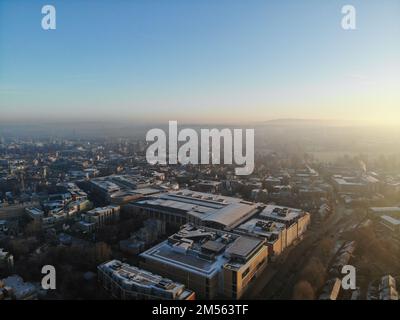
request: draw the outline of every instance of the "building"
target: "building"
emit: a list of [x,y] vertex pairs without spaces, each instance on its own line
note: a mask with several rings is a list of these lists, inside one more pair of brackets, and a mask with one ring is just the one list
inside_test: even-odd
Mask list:
[[5,233],[9,231],[9,224],[7,220],[0,220],[0,234],[3,233]]
[[101,228],[106,225],[119,220],[120,208],[121,207],[114,205],[104,207],[96,208],[85,213],[81,217],[82,220],[77,223],[80,229],[86,232],[91,232]]
[[209,193],[217,193],[221,192],[222,188],[222,182],[220,181],[202,180],[193,186],[193,189],[197,191]]
[[171,236],[165,241],[151,248],[140,255],[143,267],[154,272],[182,283],[196,292],[196,296],[203,299],[211,299],[222,296],[232,299],[239,299],[266,266],[268,253],[263,239],[243,236],[219,230],[202,227],[197,227],[192,224],[186,224],[175,234]]
[[2,280],[0,280],[0,300],[3,299],[29,300],[33,300],[37,299],[37,291],[36,287],[32,284],[24,281],[21,277],[17,275],[13,275]]
[[310,222],[310,213],[304,211],[300,209],[291,208],[287,207],[272,205],[267,205],[259,215],[259,218],[263,220],[277,222],[285,225],[286,227],[285,236],[284,240],[286,247],[289,246],[296,240],[304,234],[307,229]]
[[97,195],[105,199],[106,199],[112,194],[116,192],[120,191],[120,187],[115,183],[111,180],[110,180],[106,177],[102,178],[98,178],[90,180],[89,185],[89,189],[92,193]]
[[143,197],[154,195],[159,193],[163,191],[153,188],[141,188],[143,189],[129,190],[122,190],[112,193],[109,197],[109,199],[112,204],[121,205],[134,201]]
[[8,252],[4,251],[4,249],[0,248],[0,270],[7,270],[9,271],[13,269],[14,265],[14,259],[13,255]]
[[143,251],[147,247],[151,244],[155,242],[158,238],[166,233],[166,226],[164,221],[153,219],[149,219],[144,222],[144,226],[140,229],[131,235],[130,239],[123,240],[119,242],[119,246],[122,251],[129,254],[137,254]]
[[352,194],[356,194],[375,193],[380,191],[380,181],[371,175],[351,176],[334,175],[332,178],[333,185],[337,193]]
[[6,205],[0,205],[0,220],[15,220],[19,219],[26,214],[25,208],[39,205],[39,203],[34,201],[31,202],[21,204]]
[[26,214],[32,219],[37,222],[41,222],[43,218],[45,215],[44,211],[38,208],[34,207],[26,207],[25,210]]
[[400,236],[400,219],[397,219],[390,216],[384,215],[383,214],[380,218],[381,220],[381,224],[385,226],[388,229],[395,234],[395,235]]
[[238,198],[228,197],[186,190],[181,191],[165,193],[143,198],[137,201],[132,202],[124,206],[124,210],[133,214],[139,214],[146,217],[159,219],[171,224],[179,226],[186,223],[192,223],[198,225],[205,226],[217,229],[230,230],[247,220],[261,211],[262,204],[254,203],[242,200]]
[[25,209],[25,211],[29,218],[31,218],[34,222],[42,224],[43,227],[48,228],[46,227],[51,227],[56,223],[65,220],[68,216],[68,212],[64,211],[63,207],[57,207],[57,209],[54,209],[50,210],[46,213],[42,210],[36,207],[30,207]]
[[277,222],[272,221],[268,221],[260,219],[252,219],[235,228],[234,232],[245,235],[250,236],[254,236],[261,237],[265,239],[268,250],[268,254],[270,258],[277,256],[282,253],[284,249],[288,246],[287,239],[287,229],[285,224]]
[[194,292],[185,288],[183,284],[177,283],[149,272],[116,260],[112,260],[98,266],[98,277],[104,288],[111,293],[114,298],[122,300],[142,300],[146,299],[157,300],[194,300],[196,296]]
[[106,177],[96,178],[89,181],[88,187],[92,194],[98,196],[103,199],[109,202],[114,198],[114,202],[123,199],[127,199],[128,195],[132,190],[149,188],[152,184],[156,178],[150,178],[144,177],[140,175],[111,175]]
[[396,288],[396,280],[390,275],[386,275],[381,278],[381,282],[379,286],[379,300],[399,300],[399,297],[398,292]]
[[391,215],[389,216],[400,218],[400,207],[370,207],[368,210],[368,212],[371,218],[374,218],[379,217],[383,215]]

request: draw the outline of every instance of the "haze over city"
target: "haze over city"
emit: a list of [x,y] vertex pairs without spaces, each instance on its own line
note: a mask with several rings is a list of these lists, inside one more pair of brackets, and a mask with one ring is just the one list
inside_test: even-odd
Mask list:
[[[130,300],[116,305],[101,303],[87,309],[94,320],[94,311],[109,310],[112,320],[125,307],[154,317],[166,315],[182,318],[188,315],[247,317],[270,314],[271,309],[308,317],[316,309],[304,304],[274,306],[271,300],[400,300],[400,0],[117,0],[0,0],[0,317],[14,320],[19,309],[15,300]],[[347,311],[335,316],[327,307],[337,310],[341,303],[324,304],[324,313],[341,320]],[[12,317],[3,316],[7,305],[12,306]]]

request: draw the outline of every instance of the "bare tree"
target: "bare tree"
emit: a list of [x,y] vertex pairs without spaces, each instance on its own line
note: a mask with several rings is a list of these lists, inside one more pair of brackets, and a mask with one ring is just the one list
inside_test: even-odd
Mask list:
[[293,299],[296,300],[314,300],[315,298],[315,293],[313,288],[309,282],[307,281],[301,280],[294,286],[293,293]]

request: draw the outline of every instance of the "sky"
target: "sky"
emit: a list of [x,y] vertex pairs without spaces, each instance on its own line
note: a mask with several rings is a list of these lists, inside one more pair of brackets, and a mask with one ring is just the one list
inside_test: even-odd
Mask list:
[[[0,0],[0,121],[113,120],[144,122],[161,122],[171,120],[187,122],[222,122],[265,121],[273,119],[329,119],[388,125],[400,125],[400,0],[274,0],[44,0]],[[341,26],[342,8],[346,3],[356,7],[357,30],[343,30]],[[51,3],[56,9],[57,30],[42,30],[42,7]]]

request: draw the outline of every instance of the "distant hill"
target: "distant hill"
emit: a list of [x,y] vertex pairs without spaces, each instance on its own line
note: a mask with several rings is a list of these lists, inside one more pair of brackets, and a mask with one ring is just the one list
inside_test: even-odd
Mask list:
[[333,120],[319,119],[292,119],[288,118],[290,119],[277,119],[260,122],[259,125],[274,126],[291,126],[295,127],[308,126],[312,126],[316,127],[323,126],[342,126],[351,125],[351,123],[346,121]]

